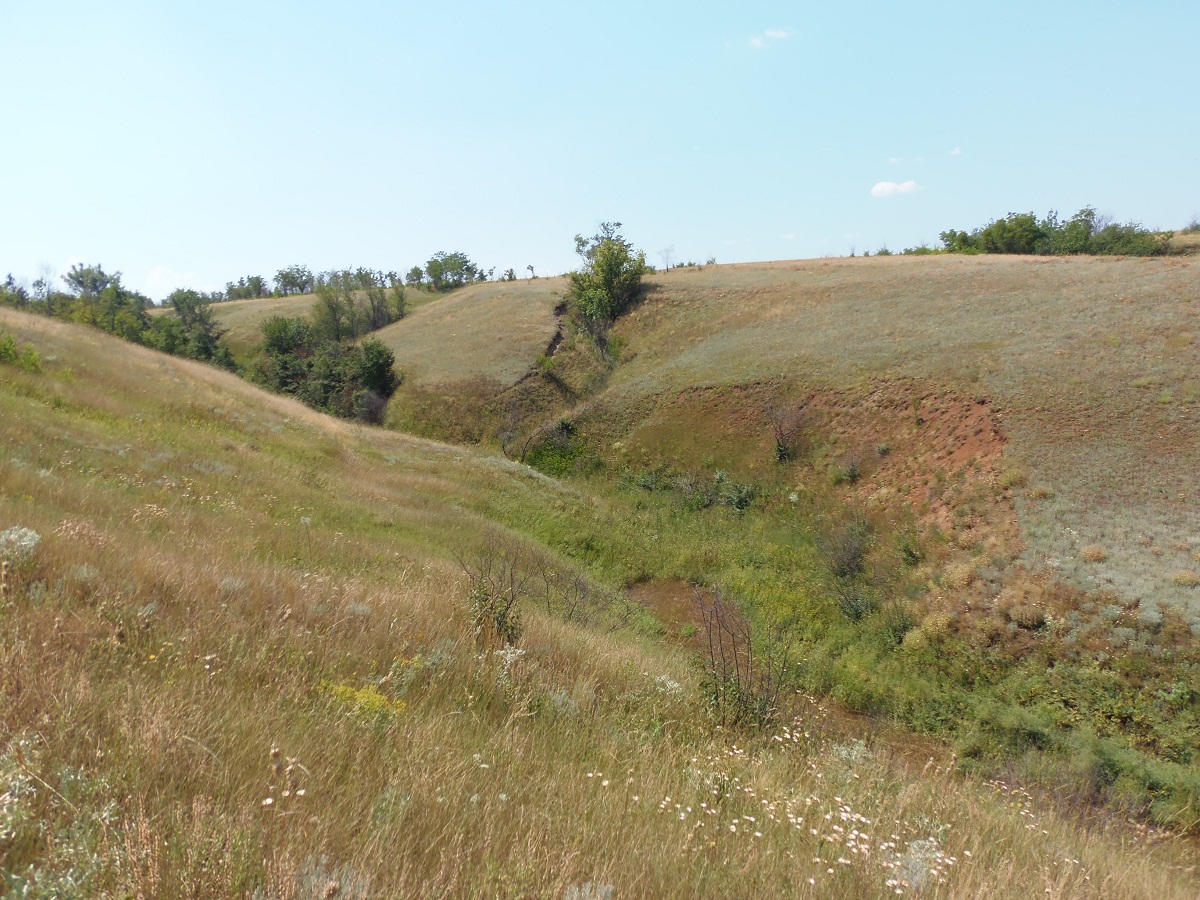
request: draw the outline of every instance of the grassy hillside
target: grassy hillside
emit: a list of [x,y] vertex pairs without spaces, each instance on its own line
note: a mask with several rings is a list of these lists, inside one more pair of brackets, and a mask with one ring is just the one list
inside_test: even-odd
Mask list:
[[557,329],[555,311],[567,289],[565,278],[542,278],[535,280],[470,285],[421,306],[404,318],[374,335],[395,353],[397,364],[412,384],[425,385],[459,381],[479,376],[509,386],[529,371],[540,354],[545,352]]
[[[364,897],[369,896],[721,896],[1186,897],[1197,891],[1191,849],[1165,833],[1090,816],[1007,783],[957,776],[938,747],[896,737],[802,695],[787,703],[789,714],[772,732],[738,735],[713,728],[689,655],[638,616],[624,616],[619,597],[631,566],[659,576],[692,544],[667,529],[673,517],[633,494],[564,485],[484,452],[450,447],[326,418],[206,367],[133,347],[92,331],[0,310],[0,327],[39,351],[42,371],[0,368],[0,527],[9,561],[0,608],[0,869],[18,896]],[[473,634],[460,556],[505,546],[538,556],[552,586],[583,577],[590,624],[582,624],[553,589],[524,605],[525,631],[516,648],[499,652]],[[717,536],[753,522],[731,512],[712,519]]]
[[[396,422],[459,440],[495,439],[545,473],[572,476],[592,492],[615,491],[636,503],[639,527],[664,549],[658,561],[631,569],[634,580],[667,577],[720,589],[765,619],[788,618],[800,632],[800,682],[847,707],[955,742],[962,768],[999,766],[1161,822],[1191,829],[1200,795],[1197,613],[1200,524],[1196,511],[1196,334],[1200,273],[1193,259],[927,257],[830,260],[680,270],[653,277],[643,303],[616,324],[602,360],[591,342],[568,328],[554,356],[507,392],[489,394],[471,380],[396,400]],[[786,459],[774,461],[772,417],[794,418]],[[695,628],[685,603],[665,602],[660,612],[674,629]],[[514,441],[504,411],[531,411]]]
[[[1192,258],[1123,259],[940,256],[820,260],[681,269],[651,277],[645,301],[614,330],[623,349],[603,392],[583,391],[598,453],[617,465],[639,444],[651,458],[695,462],[710,456],[727,466],[766,456],[766,405],[801,398],[838,420],[854,453],[870,455],[915,417],[934,424],[909,442],[911,453],[879,465],[857,490],[865,498],[898,486],[914,501],[917,482],[963,468],[979,450],[991,478],[1012,480],[1028,566],[1055,571],[1080,587],[1112,589],[1153,609],[1164,602],[1184,611],[1200,631],[1200,598],[1186,573],[1200,569],[1200,471],[1195,464],[1200,432],[1200,262]],[[431,355],[453,347],[433,377],[447,383],[497,371],[495,347],[514,348],[507,376],[529,370],[540,344],[502,315],[471,326],[491,336],[492,349],[467,352],[457,320],[427,315],[420,323],[420,341]],[[963,401],[979,400],[997,437],[991,450],[950,434],[972,417]],[[701,387],[715,398],[739,390],[742,400],[706,414],[712,431],[692,411],[670,411]],[[551,410],[566,411],[581,398],[569,392]],[[392,328],[414,330],[416,317]],[[679,428],[658,420],[675,415]]]
[[[931,398],[948,392],[987,401],[1007,442],[1001,466],[1028,483],[1016,496],[1029,564],[1054,569],[1084,587],[1105,586],[1149,604],[1169,602],[1193,615],[1200,631],[1200,597],[1178,573],[1197,569],[1200,546],[1200,471],[1195,464],[1200,436],[1200,262],[1193,259],[1049,259],[1008,257],[897,257],[865,260],[824,260],[674,272],[654,282],[646,302],[617,329],[627,342],[629,362],[616,370],[610,389],[615,406],[654,396],[668,400],[691,388],[773,382],[786,389],[840,392],[868,406],[861,416],[877,433],[861,435],[871,445],[889,440],[885,422],[873,422],[868,398],[891,385],[926,409]],[[862,491],[888,488],[896,473],[883,465]],[[1097,564],[1081,559],[1083,549],[1100,546],[1107,558]],[[966,462],[925,459],[928,472]]]
[[296,317],[306,315],[312,307],[316,298],[312,293],[283,297],[269,297],[227,301],[212,306],[214,316],[222,328],[226,329],[224,340],[236,359],[245,360],[261,343],[261,324],[272,316]]

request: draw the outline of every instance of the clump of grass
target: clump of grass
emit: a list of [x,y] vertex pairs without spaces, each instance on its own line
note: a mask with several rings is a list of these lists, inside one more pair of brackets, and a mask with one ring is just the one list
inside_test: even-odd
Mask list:
[[1102,562],[1108,559],[1108,552],[1102,547],[1098,545],[1090,545],[1083,548],[1080,553],[1080,557],[1087,562],[1096,563]]
[[1200,585],[1200,574],[1193,570],[1181,570],[1174,573],[1171,577],[1171,582],[1176,586],[1188,588],[1194,588]]
[[974,564],[967,562],[953,564],[944,571],[941,581],[942,586],[949,590],[958,591],[966,589],[971,583],[975,576],[976,568]]
[[1014,468],[1008,468],[999,477],[997,483],[1002,490],[1010,490],[1017,487],[1023,486],[1026,482],[1027,478],[1026,474],[1022,470]]

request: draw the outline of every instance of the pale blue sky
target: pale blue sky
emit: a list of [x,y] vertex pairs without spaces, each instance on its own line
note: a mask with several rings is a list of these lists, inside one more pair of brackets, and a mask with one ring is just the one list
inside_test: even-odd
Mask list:
[[105,2],[2,0],[0,103],[6,135],[0,143],[0,270],[32,281],[45,263],[61,274],[73,259],[102,264],[158,299],[176,286],[219,287],[230,279],[302,262],[315,269],[360,265],[403,270],[438,250],[463,250],[486,267],[560,272],[574,265],[572,236],[614,218],[657,265],[659,249],[674,246],[676,261],[714,256],[721,262],[808,257],[930,242],[947,227],[970,227],[1011,210],[1072,213],[1084,204],[1155,227],[1181,227],[1200,210],[1200,4],[1194,0],[886,3],[504,2]]

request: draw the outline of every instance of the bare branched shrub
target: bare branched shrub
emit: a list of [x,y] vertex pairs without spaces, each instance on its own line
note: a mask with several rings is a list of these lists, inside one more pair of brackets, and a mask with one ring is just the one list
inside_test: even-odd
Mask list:
[[522,434],[522,428],[525,418],[525,413],[521,406],[514,401],[508,404],[497,435],[502,451],[506,458],[523,463],[530,448],[544,430],[544,425],[537,426]]
[[455,556],[468,580],[468,604],[479,650],[492,650],[517,643],[523,630],[519,606],[520,601],[527,600],[541,605],[547,613],[584,626],[602,625],[611,632],[629,623],[634,607],[624,596],[596,585],[582,573],[563,564],[551,555],[526,543],[515,536],[493,535],[472,555]]
[[455,556],[468,580],[468,606],[478,648],[484,651],[515,644],[521,636],[522,626],[518,602],[528,594],[533,578],[528,551],[520,541],[510,536],[492,535],[472,556]]
[[793,443],[806,421],[807,401],[771,405],[766,411],[773,440],[773,456],[776,461],[782,463],[791,459],[794,450]]
[[715,717],[722,726],[766,726],[778,715],[778,704],[791,647],[789,630],[781,625],[770,626],[756,636],[751,622],[737,605],[723,598],[718,590],[710,594],[697,590],[694,595],[706,633],[706,643],[703,660],[704,674],[702,684]]
[[821,538],[817,546],[822,559],[832,575],[839,581],[848,581],[856,578],[865,571],[867,555],[873,541],[872,527],[866,517],[859,514],[835,527]]
[[541,601],[548,613],[585,626],[604,620],[610,631],[628,623],[633,610],[622,596],[598,587],[580,572],[566,569],[547,554],[537,554],[531,559],[537,588],[541,594]]
[[853,621],[858,621],[875,610],[878,604],[875,595],[859,580],[866,568],[868,553],[873,542],[872,528],[866,517],[859,514],[839,524],[823,536],[818,543],[818,550],[833,579],[833,587],[840,611]]

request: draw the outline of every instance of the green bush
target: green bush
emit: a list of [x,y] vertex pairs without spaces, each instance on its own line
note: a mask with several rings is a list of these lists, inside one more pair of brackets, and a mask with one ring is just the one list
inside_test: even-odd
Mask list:
[[1116,255],[1149,256],[1165,254],[1169,248],[1171,234],[1152,231],[1136,223],[1117,224],[1098,214],[1094,208],[1086,207],[1067,220],[1061,220],[1053,210],[1040,220],[1032,213],[1014,213],[969,232],[951,229],[939,234],[944,248],[947,252],[968,253],[1063,255]]
[[13,365],[30,372],[41,372],[40,355],[33,346],[28,343],[18,346],[13,336],[7,333],[0,332],[0,363],[9,365]]
[[387,399],[394,393],[401,380],[394,370],[394,353],[379,341],[372,338],[359,344],[327,340],[307,319],[274,316],[262,324],[263,355],[253,374],[259,384],[281,393],[291,394],[313,408],[346,418],[354,418],[373,423],[381,423]]
[[577,234],[575,239],[577,251],[585,263],[580,271],[571,273],[570,280],[575,313],[587,326],[603,326],[622,314],[632,303],[639,293],[643,276],[649,271],[643,251],[635,251],[632,246],[619,232],[622,223],[601,223],[600,231],[589,239]]

